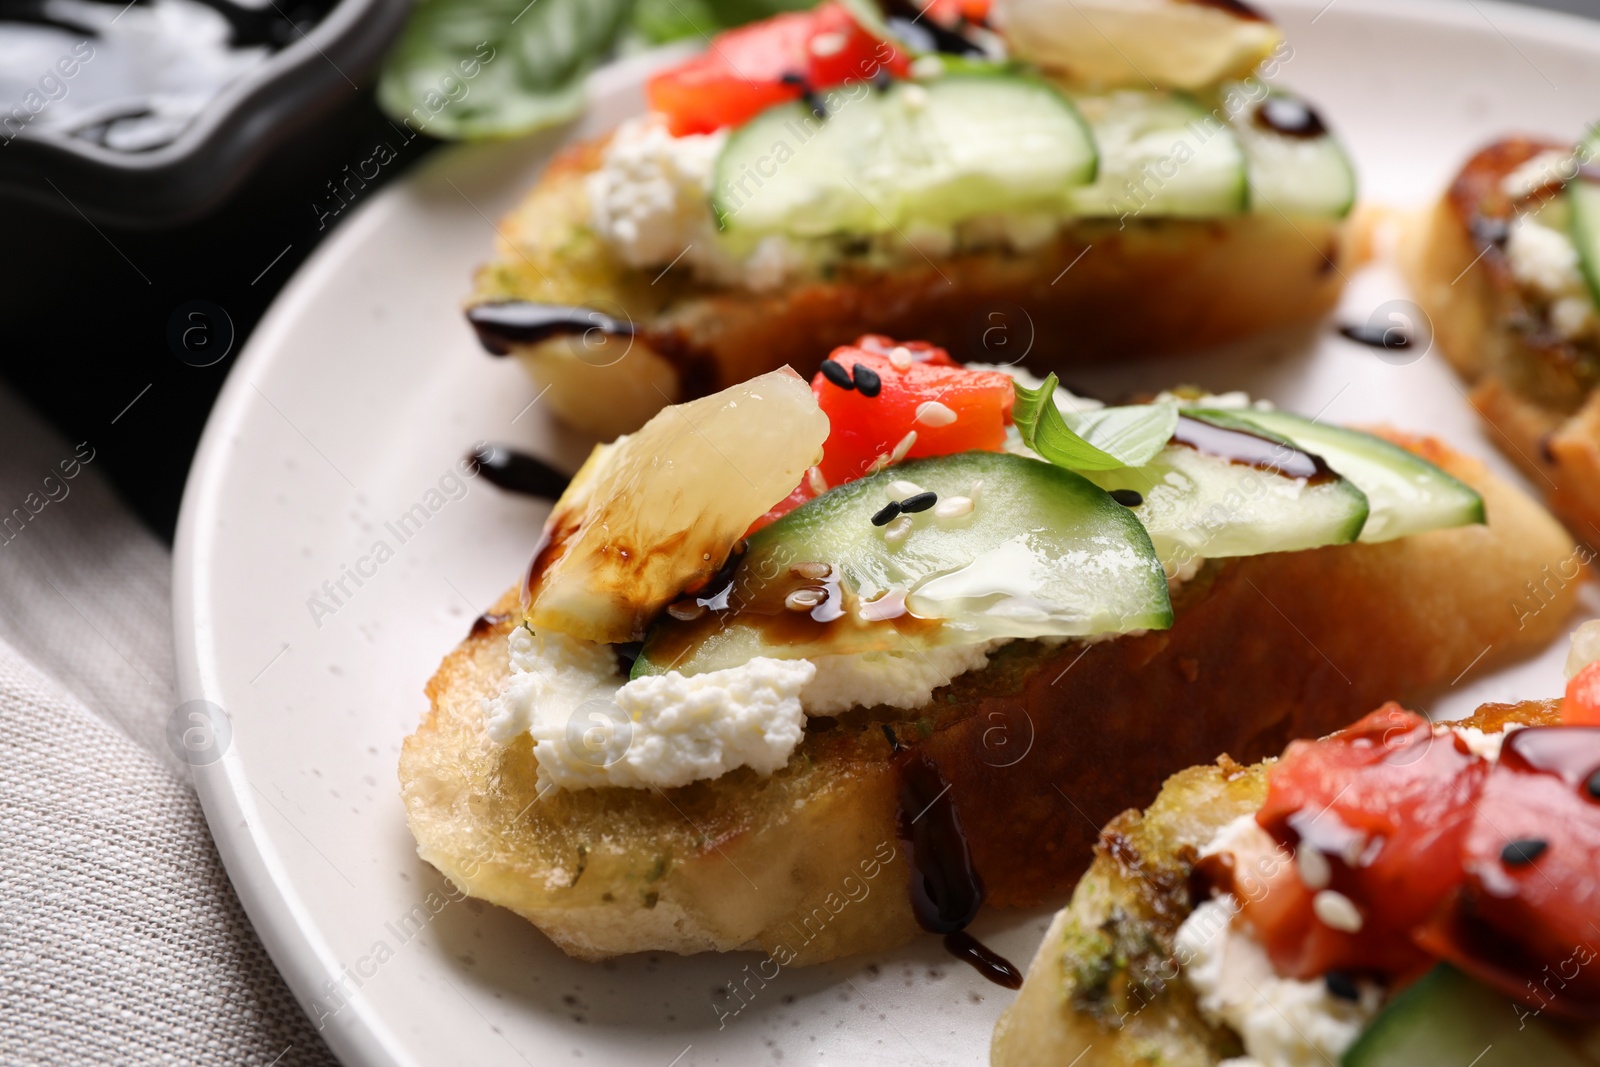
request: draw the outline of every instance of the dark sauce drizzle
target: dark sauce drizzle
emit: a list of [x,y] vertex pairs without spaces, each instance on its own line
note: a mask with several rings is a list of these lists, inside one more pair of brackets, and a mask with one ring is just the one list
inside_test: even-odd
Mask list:
[[1371,347],[1393,350],[1409,348],[1412,342],[1408,333],[1401,327],[1378,323],[1339,326],[1339,332],[1349,340]]
[[948,27],[925,15],[924,10],[911,0],[889,0],[884,5],[887,25],[896,37],[915,51],[932,52],[955,55],[983,54],[982,47],[955,28]]
[[1219,427],[1181,414],[1171,442],[1192,448],[1201,453],[1293,478],[1304,478],[1313,485],[1335,480],[1337,476],[1320,457],[1244,430]]
[[1219,9],[1241,18],[1253,21],[1268,21],[1265,15],[1240,0],[1190,0],[1190,2]]
[[965,931],[983,904],[985,889],[972,860],[970,846],[962,829],[948,788],[934,763],[920,750],[902,747],[886,725],[900,782],[897,834],[910,864],[909,892],[914,915],[922,929],[943,935],[946,949],[997,984],[1013,989],[1021,987],[1022,975],[1014,965],[986,947]]
[[469,631],[469,638],[477,638],[491,631],[509,619],[512,615],[486,612],[475,619]]
[[1253,121],[1259,126],[1283,136],[1298,139],[1311,139],[1325,135],[1328,131],[1319,114],[1309,105],[1298,98],[1286,96],[1270,96],[1257,107]]
[[555,500],[559,498],[570,482],[571,477],[532,455],[499,444],[486,444],[471,452],[467,458],[475,471],[498,488],[510,492]]
[[514,346],[534,344],[559,336],[581,335],[594,331],[609,335],[627,337],[635,332],[632,323],[624,322],[591,308],[520,301],[506,301],[476,305],[465,313],[483,347],[494,356],[508,355]]

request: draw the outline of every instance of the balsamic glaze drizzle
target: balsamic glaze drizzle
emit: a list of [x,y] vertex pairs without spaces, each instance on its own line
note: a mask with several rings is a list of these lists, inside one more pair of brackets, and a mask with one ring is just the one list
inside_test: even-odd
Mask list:
[[632,323],[621,321],[592,308],[521,301],[505,301],[475,305],[466,312],[468,320],[474,328],[481,344],[491,354],[501,356],[509,354],[514,346],[534,344],[562,335],[583,335],[592,331],[615,336],[632,336],[635,331]]
[[1321,457],[1245,430],[1221,427],[1181,414],[1171,442],[1189,447],[1203,454],[1214,456],[1293,478],[1303,478],[1315,485],[1338,478]]
[[1412,343],[1409,335],[1402,327],[1380,324],[1345,325],[1339,327],[1339,332],[1349,340],[1371,347],[1393,350],[1408,348]]
[[965,931],[956,931],[944,935],[944,945],[951,954],[972,966],[981,974],[994,983],[1013,990],[1021,988],[1024,976],[1015,965],[986,946]]
[[911,0],[889,0],[884,5],[887,25],[896,37],[915,51],[940,53],[954,55],[984,54],[982,47],[955,28],[942,25]]
[[558,470],[534,456],[502,445],[486,444],[469,454],[467,458],[474,470],[492,484],[505,491],[555,500],[561,496],[570,481],[570,476]]
[[995,983],[1014,989],[1020,986],[1022,977],[1017,968],[964,931],[976,916],[986,895],[982,881],[973,863],[970,846],[958,819],[950,788],[931,759],[918,749],[901,747],[890,730],[884,727],[895,753],[894,764],[901,780],[896,832],[910,865],[909,892],[913,912],[920,927],[930,932],[944,935],[945,948]]
[[1265,15],[1240,0],[1191,0],[1193,2],[1223,10],[1240,18],[1252,21],[1268,21]]
[[1257,125],[1286,137],[1301,139],[1311,139],[1325,135],[1328,131],[1319,114],[1309,105],[1298,98],[1286,96],[1270,96],[1259,104],[1254,114],[1254,121]]

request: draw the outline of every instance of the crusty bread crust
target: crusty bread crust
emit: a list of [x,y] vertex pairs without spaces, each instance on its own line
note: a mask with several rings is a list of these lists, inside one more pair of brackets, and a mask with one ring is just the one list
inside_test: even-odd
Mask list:
[[[1174,979],[1179,969],[1174,952],[1176,931],[1191,912],[1190,879],[1195,851],[1210,841],[1227,822],[1258,809],[1265,798],[1269,760],[1246,767],[1225,756],[1212,765],[1190,767],[1171,776],[1150,808],[1121,812],[1103,830],[1092,865],[1078,885],[1069,904],[1054,918],[1017,998],[998,1022],[990,1053],[993,1067],[1212,1067],[1240,1052],[1237,1037],[1203,1019],[1188,983]],[[1558,719],[1554,700],[1512,705],[1486,705],[1462,724],[1495,733],[1511,721],[1528,725],[1551,725]]]
[[603,142],[576,145],[558,157],[499,229],[495,259],[480,270],[468,305],[511,299],[595,307],[636,325],[637,337],[605,346],[570,338],[511,347],[549,394],[546,401],[567,421],[606,437],[632,431],[662,405],[715,391],[787,364],[808,377],[831,349],[869,331],[931,341],[968,360],[1027,364],[1043,371],[1200,348],[1319,319],[1338,301],[1347,262],[1340,221],[1261,213],[1211,220],[1132,218],[1076,221],[1045,246],[1029,252],[983,251],[929,259],[913,256],[890,271],[843,265],[829,277],[766,294],[697,285],[683,268],[659,274],[626,268],[590,229],[585,177],[598,166]]
[[1512,137],[1486,147],[1469,160],[1440,201],[1407,228],[1400,250],[1400,265],[1419,304],[1430,319],[1435,343],[1472,387],[1470,399],[1496,431],[1496,443],[1546,494],[1551,506],[1582,539],[1600,538],[1600,395],[1596,391],[1597,363],[1541,323],[1524,300],[1501,245],[1474,233],[1474,223],[1509,219],[1512,207],[1499,187],[1506,174],[1542,151],[1567,147],[1553,142]]
[[1527,591],[1575,551],[1564,531],[1540,506],[1472,461],[1427,440],[1405,442],[1481,490],[1490,524],[1436,531],[1380,545],[1351,545],[1212,563],[1179,591],[1174,628],[1087,645],[1018,642],[999,650],[988,668],[959,677],[920,712],[878,709],[815,722],[785,768],[765,779],[746,769],[666,792],[617,789],[537,794],[535,763],[527,737],[501,749],[485,735],[482,701],[500,689],[509,672],[506,642],[518,605],[512,593],[445,661],[427,687],[432,709],[403,747],[399,781],[420,854],[467,892],[522,913],[574,957],[593,959],[647,948],[680,952],[760,948],[787,962],[810,962],[902,944],[917,933],[906,895],[908,865],[895,830],[900,785],[882,723],[938,766],[993,904],[1026,907],[1059,898],[1088,864],[1101,825],[1120,810],[1153,797],[1166,775],[1226,750],[1250,761],[1277,753],[1292,738],[1329,733],[1390,698],[1412,699],[1458,678],[1468,668],[1548,640],[1563,627],[1577,583],[1546,584],[1538,602]]

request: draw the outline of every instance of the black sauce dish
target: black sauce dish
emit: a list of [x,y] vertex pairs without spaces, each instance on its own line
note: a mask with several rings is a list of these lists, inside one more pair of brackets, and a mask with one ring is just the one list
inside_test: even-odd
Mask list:
[[405,20],[407,0],[137,0],[127,3],[92,0],[0,0],[0,51],[10,56],[0,76],[0,193],[119,226],[166,227],[198,218],[224,201],[262,160],[353,92],[375,67]]

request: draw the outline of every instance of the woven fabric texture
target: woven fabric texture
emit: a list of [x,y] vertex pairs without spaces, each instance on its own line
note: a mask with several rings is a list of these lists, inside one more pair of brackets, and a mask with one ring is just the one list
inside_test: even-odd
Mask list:
[[0,1065],[198,1065],[222,1067],[326,1067],[335,1063],[261,946],[233,893],[183,765],[166,744],[166,727],[175,705],[168,554],[119,504],[96,470],[96,442],[65,442],[0,391]]

